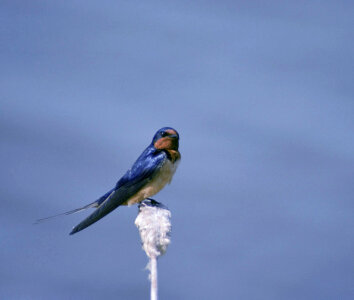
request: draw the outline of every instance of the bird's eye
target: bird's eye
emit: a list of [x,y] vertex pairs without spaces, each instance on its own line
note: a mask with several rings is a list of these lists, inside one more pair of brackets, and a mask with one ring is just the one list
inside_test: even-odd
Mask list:
[[163,137],[167,136],[169,134],[166,132],[162,132],[161,135]]

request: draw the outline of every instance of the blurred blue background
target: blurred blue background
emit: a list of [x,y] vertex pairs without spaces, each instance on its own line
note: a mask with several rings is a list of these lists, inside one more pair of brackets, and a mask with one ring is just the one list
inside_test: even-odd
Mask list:
[[160,299],[354,299],[353,183],[354,157],[354,102],[353,1],[16,1],[0,1],[0,102],[1,166],[0,189],[0,299],[148,299],[149,284],[144,266],[147,262],[134,222],[137,207],[120,208],[94,225],[74,236],[68,235],[72,227],[87,216],[88,211],[34,226],[33,220],[82,206],[94,200],[113,186],[150,142],[156,130],[164,126],[173,126],[180,132],[182,161],[172,183],[154,198],[168,206],[172,212],[173,232],[171,245],[165,257],[159,259]]

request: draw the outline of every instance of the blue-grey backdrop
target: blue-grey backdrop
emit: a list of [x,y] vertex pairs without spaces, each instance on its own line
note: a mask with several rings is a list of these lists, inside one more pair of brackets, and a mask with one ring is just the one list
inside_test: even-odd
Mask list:
[[1,144],[0,213],[0,299],[148,299],[149,285],[144,267],[147,261],[134,224],[137,207],[120,208],[93,226],[74,236],[68,236],[70,229],[86,216],[86,212],[34,226],[35,219],[78,207],[94,200],[113,186],[149,143],[155,131],[162,126],[173,126],[180,132],[182,161],[171,185],[154,198],[172,209],[173,230],[172,243],[166,255],[159,262],[161,299],[353,299],[353,244],[354,88],[353,1],[6,1],[0,1],[0,117]]

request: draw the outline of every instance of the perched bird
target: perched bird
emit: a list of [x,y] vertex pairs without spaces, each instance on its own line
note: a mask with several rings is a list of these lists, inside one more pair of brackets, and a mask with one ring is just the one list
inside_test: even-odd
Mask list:
[[121,205],[132,205],[140,202],[156,194],[168,183],[170,183],[180,160],[181,156],[178,150],[179,146],[179,135],[177,131],[170,127],[165,127],[158,130],[154,136],[150,145],[146,148],[133,165],[117,183],[115,187],[95,201],[83,207],[64,213],[62,214],[71,214],[92,207],[97,208],[93,213],[72,229],[70,235],[74,234],[82,230],[96,222]]

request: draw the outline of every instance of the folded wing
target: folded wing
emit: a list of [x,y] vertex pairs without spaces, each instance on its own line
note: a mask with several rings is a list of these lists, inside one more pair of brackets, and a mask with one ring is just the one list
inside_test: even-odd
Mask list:
[[82,230],[96,222],[121,205],[140,190],[142,188],[150,181],[151,181],[161,168],[166,158],[166,154],[163,152],[155,152],[151,149],[147,148],[138,159],[133,166],[118,182],[114,190],[105,201],[101,203],[99,207],[94,212],[71,230],[70,235],[74,234]]

